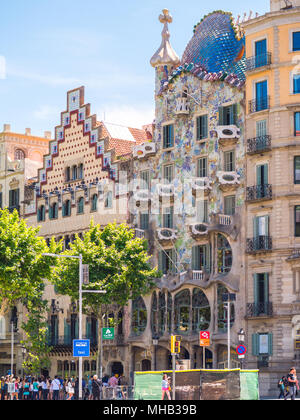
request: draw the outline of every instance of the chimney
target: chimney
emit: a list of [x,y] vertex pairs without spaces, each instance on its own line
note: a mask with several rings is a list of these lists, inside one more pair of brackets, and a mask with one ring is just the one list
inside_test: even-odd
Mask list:
[[25,135],[30,136],[31,134],[31,128],[25,128]]
[[11,125],[9,124],[4,124],[3,128],[3,132],[10,132],[11,130]]
[[49,139],[51,139],[52,135],[51,131],[45,131],[44,134],[44,138]]

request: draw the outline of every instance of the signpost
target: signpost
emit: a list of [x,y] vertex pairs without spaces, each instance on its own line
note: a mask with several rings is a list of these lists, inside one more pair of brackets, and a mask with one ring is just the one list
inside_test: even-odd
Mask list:
[[90,339],[80,340],[75,339],[74,341],[73,339],[73,357],[90,357]]
[[107,328],[102,328],[102,339],[105,340],[113,340],[115,337],[115,331],[114,327],[105,327]]
[[210,332],[208,331],[200,331],[200,346],[203,347],[203,369],[205,369],[206,365],[206,361],[205,348],[210,346]]
[[230,320],[230,308],[231,302],[237,301],[236,300],[236,294],[234,293],[224,293],[222,296],[222,301],[227,304],[227,343],[228,369],[231,369],[231,365],[230,348],[230,327],[231,329]]

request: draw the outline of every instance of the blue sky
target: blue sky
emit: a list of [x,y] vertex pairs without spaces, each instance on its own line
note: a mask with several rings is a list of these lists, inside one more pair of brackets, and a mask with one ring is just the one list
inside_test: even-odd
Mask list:
[[0,56],[4,57],[6,64],[5,78],[0,78],[0,132],[4,123],[11,124],[13,131],[24,132],[26,127],[31,127],[34,135],[42,135],[45,130],[53,130],[59,122],[60,112],[66,109],[66,91],[82,85],[86,86],[85,101],[91,103],[91,112],[97,114],[99,120],[103,120],[104,114],[107,121],[135,126],[152,121],[154,108],[154,69],[148,64],[151,57],[160,45],[162,25],[157,19],[163,8],[168,8],[173,18],[173,22],[170,26],[171,44],[180,57],[193,34],[193,28],[204,15],[215,10],[231,11],[235,17],[251,10],[260,14],[269,11],[269,0],[247,0],[243,2],[228,0],[225,7],[224,1],[218,0],[211,2],[192,0],[108,0],[14,0],[10,2],[1,2],[0,49]]

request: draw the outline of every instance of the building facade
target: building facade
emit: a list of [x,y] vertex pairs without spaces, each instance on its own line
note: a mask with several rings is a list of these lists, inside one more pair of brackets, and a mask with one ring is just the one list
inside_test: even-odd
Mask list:
[[252,349],[248,357],[248,367],[260,367],[261,389],[262,394],[274,394],[278,378],[287,373],[291,366],[295,366],[299,369],[299,267],[299,199],[298,176],[300,145],[298,141],[300,110],[300,96],[298,63],[300,47],[300,2],[296,0],[288,2],[276,0],[271,0],[270,12],[250,20],[243,25],[245,30],[247,63],[246,94],[247,180],[246,203],[246,300],[247,306],[246,317],[249,345]]

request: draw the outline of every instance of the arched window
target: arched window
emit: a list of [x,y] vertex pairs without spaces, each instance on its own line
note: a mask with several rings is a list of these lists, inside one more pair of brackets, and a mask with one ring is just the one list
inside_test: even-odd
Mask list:
[[196,288],[193,290],[192,303],[193,321],[192,328],[194,332],[203,331],[208,329],[210,324],[211,316],[210,306],[207,297],[201,289]]
[[225,274],[230,272],[232,265],[232,250],[230,245],[228,241],[224,235],[220,234],[218,234],[217,241],[218,267],[218,271],[219,273],[223,273]]
[[16,149],[15,152],[15,157],[14,155],[15,160],[24,160],[25,158],[25,152],[21,149]]
[[84,199],[85,198],[81,197],[78,199],[77,206],[77,212],[78,214],[82,214],[84,211]]
[[49,211],[49,218],[50,220],[57,219],[58,217],[58,203],[56,202],[51,205],[50,204]]
[[146,328],[147,324],[147,312],[146,307],[144,301],[142,297],[139,297],[132,302],[132,333],[135,335],[142,335]]
[[6,327],[5,318],[4,316],[0,316],[0,340],[5,340],[6,338]]
[[98,195],[96,194],[94,194],[92,198],[92,206],[91,210],[93,211],[97,211]]
[[37,216],[38,222],[45,221],[45,206],[43,205],[39,207]]
[[158,333],[158,307],[157,296],[156,292],[153,292],[152,296],[151,315],[151,326],[152,334],[154,335]]
[[[227,304],[224,303],[222,298],[223,294],[228,294],[229,292],[226,287],[220,284],[219,284],[217,288],[217,292],[218,312],[218,328],[219,332],[227,332],[227,316],[228,312],[227,308]],[[235,308],[234,303],[230,303],[230,327],[231,329],[233,325],[235,320]]]
[[63,205],[63,217],[70,216],[71,214],[71,202],[70,200],[66,200]]
[[190,296],[190,291],[186,289],[180,292],[175,296],[174,307],[175,315],[174,313],[175,319],[175,331],[179,333],[184,333],[189,331],[190,309],[190,305],[191,301]]

